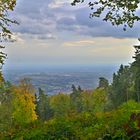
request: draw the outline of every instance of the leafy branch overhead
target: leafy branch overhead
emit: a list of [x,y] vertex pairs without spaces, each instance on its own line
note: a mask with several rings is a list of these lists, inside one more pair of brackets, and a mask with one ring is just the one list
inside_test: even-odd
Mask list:
[[[90,17],[101,17],[104,21],[108,21],[111,22],[112,25],[124,25],[124,29],[125,31],[127,26],[128,27],[132,28],[135,22],[140,20],[140,16],[137,14],[138,6],[140,2],[139,0],[95,0],[88,3],[89,7],[92,11],[90,15]],[[74,0],[72,3],[72,5],[76,5],[77,3],[81,3],[87,1],[85,0]]]
[[[7,41],[11,40],[12,39],[11,36],[12,38],[12,33],[9,28],[11,24],[18,24],[17,21],[10,19],[9,20],[8,13],[9,11],[13,11],[16,4],[16,0],[0,0],[0,42]],[[2,52],[0,52],[0,64],[2,64],[3,66],[4,60],[6,58],[6,54]],[[0,45],[0,49],[4,48],[4,46]]]

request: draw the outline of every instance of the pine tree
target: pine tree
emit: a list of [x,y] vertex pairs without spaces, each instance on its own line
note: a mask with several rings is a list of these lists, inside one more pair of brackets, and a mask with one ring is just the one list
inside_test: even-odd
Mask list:
[[108,80],[106,78],[102,77],[100,77],[99,80],[99,86],[97,87],[102,88],[106,88],[104,89],[108,88],[109,84]]
[[[132,63],[132,67],[134,67],[135,71],[135,81],[134,82],[135,84],[134,89],[135,87],[135,91],[137,98],[138,103],[140,100],[140,45],[135,45],[134,47],[136,51],[135,52],[135,56],[133,58],[136,60]],[[140,42],[140,39],[139,40]]]
[[130,89],[132,88],[133,84],[133,74],[131,70],[130,66],[125,66],[121,65],[118,71],[118,72],[113,74],[113,81],[111,85],[109,90],[110,94],[110,97],[113,102],[114,106],[116,107],[123,103],[123,102],[127,102],[129,99],[133,99],[132,95],[132,91]]
[[49,119],[52,115],[52,112],[49,104],[49,100],[48,95],[44,93],[44,91],[40,88],[38,89],[39,93],[37,100],[37,113],[39,117],[41,120],[45,120]]

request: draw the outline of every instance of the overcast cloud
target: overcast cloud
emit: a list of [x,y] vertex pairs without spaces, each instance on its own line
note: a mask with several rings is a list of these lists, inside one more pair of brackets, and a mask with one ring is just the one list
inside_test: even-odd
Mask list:
[[[52,63],[55,64],[69,64],[69,62],[79,64],[84,64],[105,63],[121,63],[131,60],[132,50],[134,49],[130,48],[137,42],[135,38],[138,38],[140,34],[140,27],[137,22],[132,30],[128,28],[124,33],[123,27],[112,27],[111,23],[104,22],[98,18],[89,19],[89,15],[91,11],[88,7],[87,3],[80,4],[72,7],[69,0],[18,0],[17,5],[14,12],[10,15],[20,23],[19,27],[16,25],[12,26],[12,30],[17,35],[18,41],[12,44],[10,44],[11,48],[7,48],[6,52],[7,51],[9,58],[7,63],[23,63],[25,64],[29,62],[32,63],[41,62],[47,65]],[[122,52],[113,57],[112,52],[116,52],[117,50]],[[118,47],[114,45],[113,41],[118,42]],[[22,55],[26,55],[26,59],[23,58]],[[103,58],[99,58],[99,54],[103,56]],[[106,49],[105,56],[103,54]],[[103,42],[100,44],[97,42]]]
[[68,31],[72,31],[76,33],[93,37],[120,37],[135,37],[133,38],[139,37],[139,33],[140,27],[137,22],[132,30],[128,28],[126,32],[122,31],[123,27],[118,27],[120,28],[113,27],[108,23],[104,22],[100,19],[96,18],[92,19],[89,18],[90,10],[86,4],[88,3],[86,3],[82,4],[78,6],[79,7],[75,6],[74,7],[70,5],[70,1],[64,0],[65,1],[59,0],[19,0],[17,4],[17,6],[13,15],[20,22],[20,26],[13,29],[16,32],[31,34],[38,35],[40,39],[41,37],[39,36],[43,35],[52,34],[52,36],[57,32]]

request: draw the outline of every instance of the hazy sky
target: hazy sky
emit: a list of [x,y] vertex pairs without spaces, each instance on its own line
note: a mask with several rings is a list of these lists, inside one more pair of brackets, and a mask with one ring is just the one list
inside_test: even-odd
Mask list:
[[22,66],[26,67],[31,66],[43,66],[80,65],[110,64],[119,64],[123,63],[127,64],[128,62],[132,61],[133,49],[133,45],[137,43],[137,39],[140,34],[140,27],[137,22],[133,29],[128,29],[125,33],[122,28],[113,27],[108,23],[104,22],[100,19],[96,18],[92,19],[89,18],[90,9],[88,7],[87,3],[80,4],[77,6],[72,7],[69,0],[17,0],[17,5],[14,12],[10,15],[21,24],[12,26],[12,30],[15,34],[17,41],[13,43],[8,43],[6,51],[8,54],[8,58],[6,62],[6,67],[11,67],[15,66],[18,67]]

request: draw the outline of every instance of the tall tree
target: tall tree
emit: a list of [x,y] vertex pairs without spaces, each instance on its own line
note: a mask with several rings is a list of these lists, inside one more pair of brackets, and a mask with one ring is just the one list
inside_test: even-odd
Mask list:
[[72,86],[72,93],[70,95],[71,102],[73,109],[75,109],[77,112],[81,112],[82,110],[82,102],[81,99],[82,101],[81,94],[83,91],[79,85],[78,88],[73,85]]
[[50,107],[49,99],[48,95],[44,93],[44,92],[41,88],[37,89],[39,90],[39,94],[37,100],[37,114],[41,120],[45,120],[49,119],[52,115],[52,111]]
[[3,82],[5,83],[1,83],[0,86],[0,132],[4,131],[11,128],[13,123],[12,120],[12,116],[13,118],[12,114],[13,108],[12,103],[12,99],[13,97],[11,93],[12,87],[12,85],[8,82]]
[[118,72],[113,74],[113,81],[110,88],[110,94],[111,100],[112,100],[115,107],[116,107],[123,103],[124,102],[128,101],[129,99],[133,99],[132,95],[132,91],[130,89],[132,88],[133,84],[133,74],[131,70],[130,66],[125,66],[121,65],[118,71]]
[[22,125],[23,124],[29,123],[35,121],[37,118],[36,111],[35,113],[36,108],[35,101],[35,97],[34,93],[33,86],[31,86],[31,84],[25,80],[22,80],[20,84],[17,86],[13,86],[13,90],[12,90],[14,98],[13,96],[12,106],[13,104],[13,111],[12,116],[13,114],[13,120],[17,123]]
[[[135,89],[135,92],[137,97],[137,101],[140,101],[140,45],[136,45],[134,46],[136,51],[135,52],[135,56],[133,58],[136,60],[132,63],[132,67],[136,68],[135,69],[135,87],[134,85]],[[140,42],[140,39],[139,40]]]

